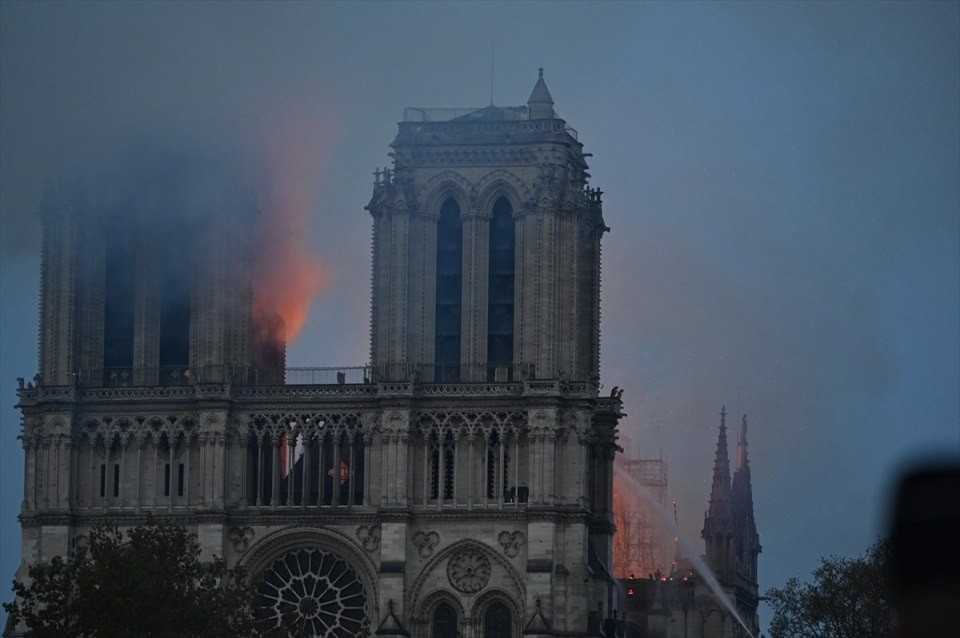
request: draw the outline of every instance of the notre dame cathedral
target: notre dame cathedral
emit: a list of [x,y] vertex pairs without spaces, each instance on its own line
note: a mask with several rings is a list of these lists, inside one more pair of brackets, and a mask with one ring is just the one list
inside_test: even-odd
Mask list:
[[[48,202],[43,211],[39,374],[19,388],[25,457],[21,569],[69,553],[98,521],[108,518],[122,527],[144,523],[149,515],[175,520],[197,534],[205,555],[220,555],[262,578],[255,614],[266,629],[294,617],[305,636],[409,635],[423,638],[604,635],[620,595],[612,571],[612,484],[620,395],[600,396],[599,345],[600,245],[606,231],[599,189],[589,188],[586,156],[574,130],[557,117],[541,73],[525,106],[466,110],[408,109],[392,146],[392,167],[377,172],[367,209],[373,218],[370,362],[355,369],[319,370],[308,380],[285,372],[284,344],[252,308],[250,241],[240,230],[258,213],[239,198],[212,197],[180,206],[150,200],[149,192],[121,205],[92,197]],[[231,224],[208,223],[204,207],[231,207]],[[182,242],[158,242],[158,223],[179,231]],[[123,207],[159,209],[154,226]]]

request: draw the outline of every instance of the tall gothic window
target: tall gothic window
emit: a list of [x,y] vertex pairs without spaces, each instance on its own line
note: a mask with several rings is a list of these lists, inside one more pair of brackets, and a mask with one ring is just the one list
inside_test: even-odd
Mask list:
[[435,322],[435,357],[437,381],[459,381],[460,364],[461,315],[462,257],[462,224],[459,205],[453,198],[448,198],[442,206],[437,231],[436,295]]
[[450,604],[444,603],[440,603],[435,609],[432,618],[432,623],[431,638],[459,638],[457,613]]
[[430,496],[433,500],[438,498],[442,486],[442,499],[452,499],[454,495],[455,449],[453,434],[447,431],[441,438],[437,433],[430,434],[430,468],[431,472],[430,481]]
[[191,279],[188,267],[181,257],[171,256],[162,267],[160,292],[159,354],[160,384],[177,383],[182,381],[182,372],[189,364],[190,287],[188,283]]
[[507,381],[512,373],[514,334],[515,246],[515,227],[512,207],[506,198],[500,197],[494,205],[490,223],[489,246],[487,362],[489,381]]
[[501,439],[499,432],[494,431],[489,436],[487,450],[486,487],[487,498],[496,499],[498,492],[503,492],[506,501],[511,499],[507,489],[509,474],[510,451],[505,441]]
[[128,240],[116,239],[108,242],[105,264],[104,315],[103,363],[106,385],[124,385],[130,381],[129,372],[133,365],[134,319],[134,288],[135,256]]
[[483,617],[483,634],[484,638],[509,638],[513,636],[511,615],[509,610],[504,603],[498,601],[489,606],[485,611]]

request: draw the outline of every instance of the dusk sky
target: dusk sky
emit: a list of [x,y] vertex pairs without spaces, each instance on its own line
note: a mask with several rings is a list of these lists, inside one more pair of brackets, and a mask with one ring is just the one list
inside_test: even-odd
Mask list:
[[287,357],[290,366],[364,365],[368,357],[369,284],[372,172],[385,165],[404,107],[471,107],[524,105],[542,66],[558,115],[577,131],[590,160],[591,185],[604,191],[604,216],[611,230],[603,240],[601,382],[622,388],[630,453],[668,461],[669,498],[677,501],[681,526],[697,546],[707,502],[721,406],[725,404],[734,424],[747,413],[757,526],[761,537],[760,590],[808,576],[822,555],[858,555],[884,532],[891,483],[904,465],[933,454],[960,459],[960,3],[610,2],[29,3],[5,0],[0,8],[0,583],[9,583],[19,562],[20,533],[17,518],[23,487],[15,379],[36,374],[39,270],[39,202],[44,189],[78,171],[113,165],[131,146],[157,144],[270,166],[309,212],[309,244],[324,269],[325,286]]

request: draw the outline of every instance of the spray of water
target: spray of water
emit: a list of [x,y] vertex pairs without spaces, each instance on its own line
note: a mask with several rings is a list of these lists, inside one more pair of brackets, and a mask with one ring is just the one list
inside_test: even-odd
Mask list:
[[648,490],[640,483],[632,478],[627,471],[615,464],[615,471],[618,476],[625,484],[629,485],[631,493],[641,498],[646,506],[653,512],[675,537],[696,570],[710,589],[731,615],[744,629],[749,637],[754,638],[752,631],[740,615],[735,606],[726,594],[712,571],[701,558],[699,552],[690,541],[685,538],[671,516]]

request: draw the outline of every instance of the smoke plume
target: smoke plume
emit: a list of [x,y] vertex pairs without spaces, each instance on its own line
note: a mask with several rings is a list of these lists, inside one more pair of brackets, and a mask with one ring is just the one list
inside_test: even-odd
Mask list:
[[285,345],[297,336],[305,323],[311,301],[325,289],[330,280],[329,271],[317,255],[311,252],[309,241],[309,214],[316,195],[315,184],[325,165],[324,154],[329,145],[329,137],[319,118],[301,109],[288,109],[266,127],[262,145],[262,172],[259,198],[260,212],[255,247],[253,300],[255,327],[262,341]]

